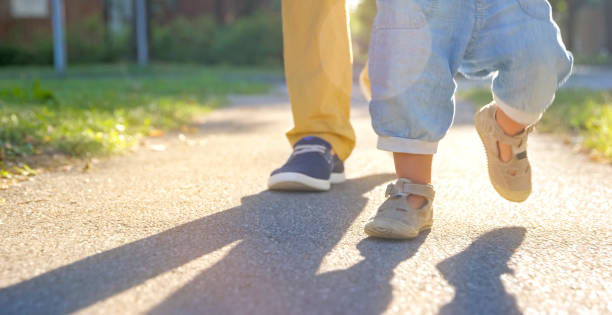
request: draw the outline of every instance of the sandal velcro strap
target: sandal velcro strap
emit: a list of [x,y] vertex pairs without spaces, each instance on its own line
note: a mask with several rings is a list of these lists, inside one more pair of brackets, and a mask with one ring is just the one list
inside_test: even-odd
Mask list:
[[505,133],[497,123],[493,122],[492,123],[493,126],[492,131],[492,135],[500,142],[514,147],[518,147],[522,145],[523,141],[523,132],[518,135],[514,136],[510,136]]
[[515,147],[519,147],[523,146],[526,139],[526,136],[534,130],[535,126],[534,124],[529,126],[522,132],[517,135],[513,136],[507,135],[499,125],[496,120],[495,111],[491,111],[491,114],[488,115],[487,123],[489,131],[497,141]]
[[388,184],[385,194],[387,197],[392,196],[406,196],[412,194],[422,196],[429,200],[434,200],[435,192],[432,185],[426,184],[418,184],[414,183],[408,179],[402,178],[399,178],[395,184]]

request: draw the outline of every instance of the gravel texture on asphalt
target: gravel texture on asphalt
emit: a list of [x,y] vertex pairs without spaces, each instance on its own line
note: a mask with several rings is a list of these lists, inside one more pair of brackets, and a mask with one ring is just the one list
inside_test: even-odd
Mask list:
[[291,152],[283,133],[292,125],[286,92],[279,90],[268,95],[231,98],[234,105],[199,119],[197,133],[149,139],[149,144],[136,152],[101,161],[84,173],[80,168],[41,175],[32,180],[0,192],[0,240],[0,314],[61,314],[73,312],[93,314],[145,313],[160,314],[417,314],[612,313],[612,166],[592,163],[585,155],[577,154],[552,136],[534,134],[528,150],[533,168],[534,193],[525,203],[517,204],[502,200],[489,184],[483,149],[471,123],[473,107],[459,102],[455,125],[441,143],[435,159],[433,183],[437,191],[433,229],[412,241],[386,241],[367,238],[362,227],[384,198],[385,185],[394,179],[391,155],[377,150],[365,103],[356,96],[352,116],[358,139],[357,147],[346,164],[348,181],[324,193],[283,193],[266,191],[268,173],[283,163]]

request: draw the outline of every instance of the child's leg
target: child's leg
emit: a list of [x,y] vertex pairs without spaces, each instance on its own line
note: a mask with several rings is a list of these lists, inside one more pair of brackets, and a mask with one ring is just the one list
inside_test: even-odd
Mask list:
[[[519,134],[524,131],[527,125],[519,123],[513,120],[504,112],[497,107],[496,114],[496,121],[505,133],[510,136],[515,136]],[[502,142],[497,142],[498,149],[499,153],[499,157],[503,162],[507,162],[511,160],[513,155],[512,147],[510,144],[506,144]]]
[[520,0],[515,1],[493,0],[489,4],[489,11],[483,17],[481,30],[475,34],[474,44],[468,50],[464,66],[469,74],[484,70],[498,72],[493,81],[494,103],[482,109],[476,116],[476,126],[487,152],[489,173],[492,184],[503,197],[512,201],[524,201],[531,193],[531,170],[526,151],[527,133],[526,127],[535,124],[545,110],[552,103],[557,88],[568,76],[571,71],[572,57],[563,45],[558,28],[551,18],[551,10],[547,2]]
[[443,5],[427,0],[378,0],[378,14],[375,20],[370,48],[370,72],[372,99],[370,106],[373,127],[379,137],[377,147],[382,150],[393,152],[396,172],[398,180],[387,187],[385,200],[374,217],[365,225],[365,232],[372,236],[391,238],[412,238],[432,226],[434,192],[431,183],[432,158],[437,149],[438,142],[445,134],[452,123],[454,112],[453,96],[455,88],[453,77],[456,72],[464,50],[470,38],[472,24],[467,22],[473,20],[474,8],[467,2],[460,0],[450,0]]
[[[542,114],[553,101],[557,88],[566,80],[571,71],[573,58],[564,46],[558,27],[551,17],[551,8],[546,1],[516,0],[518,1],[492,0],[490,15],[482,29],[475,37],[478,48],[471,52],[471,64],[479,63],[480,67],[499,71],[493,81],[492,89],[496,106],[511,120],[523,126],[531,125],[538,121]],[[503,124],[506,117],[501,116]],[[503,16],[498,12],[504,12]]]
[[[433,154],[421,154],[399,153],[393,153],[396,173],[398,178],[406,178],[417,184],[431,184],[431,179]],[[412,194],[407,196],[407,200],[410,206],[415,209],[421,208],[425,204],[426,200],[423,196]]]
[[412,1],[398,0],[378,1],[378,14],[374,23],[370,51],[369,70],[372,94],[370,109],[373,128],[379,136],[377,147],[386,151],[419,155],[433,155],[437,150],[438,141],[445,135],[452,122],[454,113],[453,97],[455,88],[454,76],[471,35],[474,8],[462,1],[451,1],[444,5],[436,5],[434,1],[416,0]]

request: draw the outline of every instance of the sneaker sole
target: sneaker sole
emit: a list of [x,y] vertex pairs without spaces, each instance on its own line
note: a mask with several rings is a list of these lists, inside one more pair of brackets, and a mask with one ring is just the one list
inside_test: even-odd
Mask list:
[[489,152],[485,143],[484,137],[478,126],[479,125],[476,121],[475,128],[483,146],[485,154],[487,161],[487,165],[489,177],[491,184],[497,193],[505,199],[514,202],[522,202],[526,200],[529,196],[531,194],[531,190],[525,191],[517,191],[507,190],[500,187],[491,181],[491,174],[492,172],[489,161]]
[[332,184],[337,184],[346,181],[344,173],[332,173],[329,180],[318,179],[299,173],[288,172],[286,173],[281,173],[270,176],[268,183],[268,188],[271,190],[303,191],[325,191],[329,190]]

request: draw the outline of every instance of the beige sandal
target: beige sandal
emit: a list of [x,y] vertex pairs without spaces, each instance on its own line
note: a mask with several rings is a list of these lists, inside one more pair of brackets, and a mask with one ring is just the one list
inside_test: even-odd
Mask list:
[[[419,232],[431,228],[433,221],[433,201],[435,193],[432,185],[428,185],[416,184],[409,180],[404,178],[399,178],[395,184],[388,184],[386,192],[386,200],[379,208],[375,216],[366,224],[364,229],[366,234],[376,237],[396,239],[411,239],[417,237]],[[426,204],[418,209],[411,208],[407,201],[406,197],[411,194],[422,196],[426,198]]]
[[[483,144],[486,152],[490,180],[495,190],[503,197],[508,200],[516,202],[521,202],[527,199],[532,190],[531,175],[531,169],[529,161],[527,157],[527,143],[528,135],[533,129],[532,125],[519,134],[514,136],[510,136],[505,133],[498,124],[495,118],[497,108],[494,103],[485,106],[478,111],[475,116],[475,126]],[[513,156],[511,160],[506,163],[499,158],[498,141],[505,144],[512,146]]]

